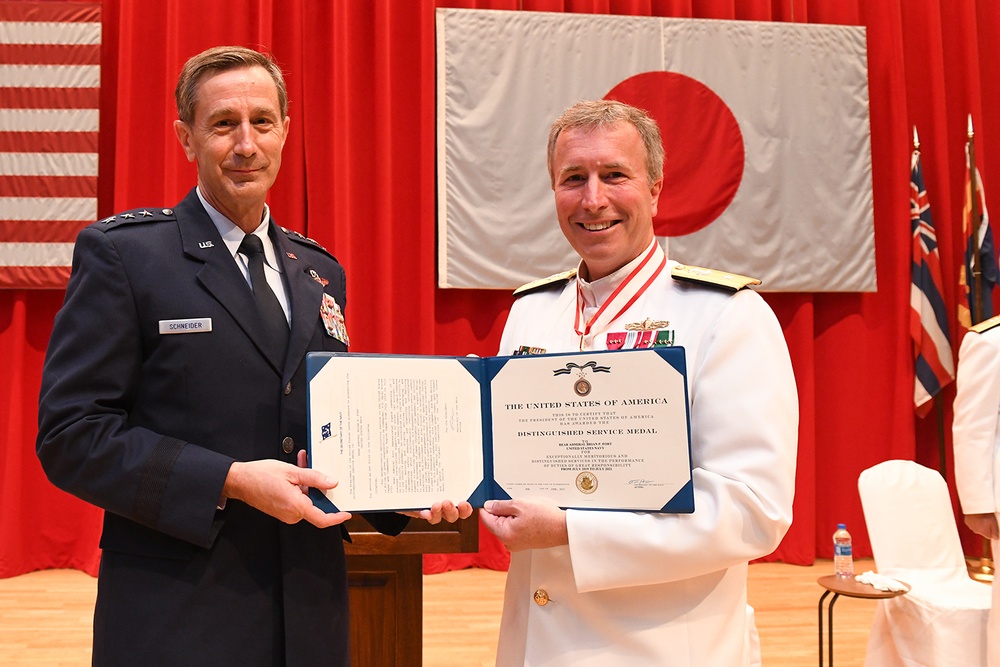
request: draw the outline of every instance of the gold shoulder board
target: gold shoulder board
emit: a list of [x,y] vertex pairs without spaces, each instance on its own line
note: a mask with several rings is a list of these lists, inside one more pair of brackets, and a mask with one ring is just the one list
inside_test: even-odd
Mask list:
[[977,324],[972,326],[969,330],[980,334],[999,325],[1000,325],[1000,315],[998,315],[983,321]]
[[517,288],[513,293],[514,297],[518,297],[543,288],[561,283],[564,283],[576,276],[577,269],[572,269],[567,271],[559,273],[537,280],[527,283]]
[[762,284],[759,279],[749,277],[706,268],[688,265],[676,265],[672,270],[672,275],[674,279],[719,287],[735,292],[748,286]]

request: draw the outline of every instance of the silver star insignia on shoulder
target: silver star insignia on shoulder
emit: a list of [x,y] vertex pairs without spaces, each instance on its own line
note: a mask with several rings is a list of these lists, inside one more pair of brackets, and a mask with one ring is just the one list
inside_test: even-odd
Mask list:
[[142,217],[150,217],[154,214],[146,210],[144,210],[139,213]]
[[127,213],[120,216],[124,219],[135,219],[135,215],[131,213]]
[[104,224],[108,224],[116,219],[116,215],[115,217],[114,215],[99,221]]

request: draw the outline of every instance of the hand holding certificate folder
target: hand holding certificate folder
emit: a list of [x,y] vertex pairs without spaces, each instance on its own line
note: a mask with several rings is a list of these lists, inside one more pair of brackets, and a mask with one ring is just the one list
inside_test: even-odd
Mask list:
[[488,358],[312,353],[308,357],[310,463],[315,468],[339,480],[339,486],[327,492],[311,490],[314,503],[328,511],[390,511],[429,507],[443,497],[481,507],[489,499],[546,498],[565,508],[693,512],[685,359],[682,347],[667,347],[641,350]]

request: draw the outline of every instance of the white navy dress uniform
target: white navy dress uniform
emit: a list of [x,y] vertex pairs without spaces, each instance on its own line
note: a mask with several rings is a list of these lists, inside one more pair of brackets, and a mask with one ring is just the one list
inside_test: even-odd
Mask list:
[[[954,403],[953,438],[956,484],[963,514],[996,514],[1000,520],[1000,315],[973,326],[963,338],[960,346],[956,395]],[[987,631],[988,663],[991,667],[1000,666],[1000,586],[994,585],[992,589],[992,602]],[[1000,540],[991,540],[991,548],[994,559],[1000,554]]]
[[[787,348],[777,319],[758,293],[741,288],[753,280],[667,262],[655,241],[645,253],[618,271],[589,285],[578,280],[572,272],[530,287],[513,304],[502,338],[499,354],[510,355],[525,347],[552,353],[621,346],[626,331],[657,326],[662,339],[685,348],[689,388],[695,511],[691,515],[567,510],[568,545],[513,553],[508,575],[497,657],[497,666],[580,667],[617,665],[671,667],[737,667],[751,664],[746,599],[747,562],[775,550],[791,522],[796,459],[798,414],[796,389]],[[650,259],[663,269],[631,288],[618,289],[640,262]],[[578,331],[609,298],[620,299],[602,324],[582,336]],[[578,314],[578,291],[589,306]]]

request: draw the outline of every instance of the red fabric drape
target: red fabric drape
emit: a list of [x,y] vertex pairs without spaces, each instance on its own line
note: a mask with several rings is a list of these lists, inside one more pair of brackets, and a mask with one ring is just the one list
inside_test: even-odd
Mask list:
[[4,445],[0,455],[0,578],[44,568],[75,568],[95,574],[99,559],[98,544],[101,514],[99,510],[57,489],[48,483],[34,453],[33,443],[36,430],[37,400],[40,384],[40,371],[54,315],[61,302],[62,293],[52,292],[0,291],[0,347],[5,378],[0,385],[0,401],[5,417],[0,422],[0,432]]
[[[125,208],[174,204],[194,183],[194,168],[185,161],[171,130],[175,76],[186,57],[216,44],[235,43],[269,48],[287,72],[292,124],[281,173],[270,200],[278,222],[317,239],[342,260],[349,274],[347,315],[354,351],[441,354],[494,354],[511,298],[504,292],[437,289],[435,270],[435,119],[434,10],[437,6],[864,25],[868,36],[878,292],[874,294],[766,294],[785,330],[798,381],[801,415],[795,522],[772,559],[801,564],[832,555],[831,536],[836,522],[849,523],[858,555],[870,554],[855,482],[862,468],[892,457],[915,459],[934,468],[939,465],[937,415],[916,419],[912,407],[912,356],[908,328],[910,228],[908,178],[911,126],[918,125],[929,195],[939,239],[954,348],[958,347],[955,316],[959,264],[966,114],[973,113],[988,204],[993,207],[1000,177],[999,121],[982,115],[1000,93],[985,83],[997,79],[1000,60],[990,57],[1000,25],[1000,5],[990,0],[469,0],[305,0],[293,3],[264,0],[233,0],[224,4],[185,0],[154,4],[106,0],[103,11],[100,216]],[[33,453],[40,367],[61,292],[0,291],[0,364],[9,379],[0,388],[4,448],[0,456],[0,577],[54,566],[96,571],[100,512],[48,485]],[[470,565],[505,567],[507,554],[485,535],[482,554],[426,558],[427,570]],[[942,424],[949,464],[953,385],[942,394]],[[979,546],[962,528],[971,551]]]

